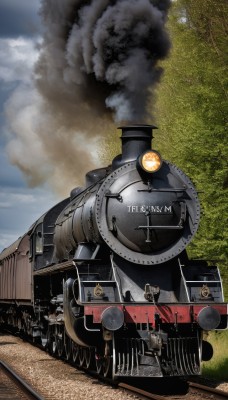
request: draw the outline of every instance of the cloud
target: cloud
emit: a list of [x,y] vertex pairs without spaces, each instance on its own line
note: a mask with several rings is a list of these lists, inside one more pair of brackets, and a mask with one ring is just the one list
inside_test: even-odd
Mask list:
[[8,161],[3,145],[5,144],[3,143],[0,147],[0,187],[1,191],[6,187],[20,187],[25,186],[22,181],[22,175],[20,171],[16,168],[8,163]]
[[1,223],[0,230],[0,251],[25,233],[34,222],[45,212],[55,204],[57,203],[56,198],[45,188],[28,189],[21,188],[10,187],[6,188],[2,188],[0,194],[0,219]]
[[[27,163],[29,158],[36,157],[35,151],[38,151],[35,135],[25,127],[31,124],[32,117],[35,123],[35,115],[32,111],[36,96],[32,82],[33,68],[39,53],[37,46],[39,39],[40,23],[37,11],[40,5],[40,0],[0,0],[0,7],[0,121],[1,126],[0,137],[0,251],[16,240],[19,236],[23,235],[34,222],[38,218],[59,200],[50,192],[50,188],[46,186],[33,189],[27,187],[21,171],[9,163],[6,152],[6,145],[16,140],[12,129],[18,124],[18,129],[22,129],[24,149],[17,141],[15,145]],[[10,107],[15,113],[15,118],[11,126],[6,122],[7,113],[10,113]],[[42,165],[36,164],[34,168],[40,169]],[[31,142],[36,146],[32,150]],[[28,141],[26,135],[30,135]],[[24,104],[26,109],[23,111]]]
[[[158,61],[167,55],[170,45],[169,39],[164,26],[170,4],[170,0],[163,0],[154,3],[149,0],[138,1],[134,0],[116,1],[111,6],[108,0],[84,2],[80,0],[42,0],[41,5],[41,14],[44,25],[43,38],[40,48],[39,58],[35,68],[34,81],[27,79],[30,74],[20,69],[20,61],[23,60],[22,49],[24,54],[30,54],[31,42],[8,42],[9,51],[15,46],[15,71],[20,83],[6,104],[6,113],[9,131],[13,134],[7,146],[7,152],[12,163],[20,168],[25,175],[29,184],[35,186],[48,182],[51,187],[59,193],[66,194],[72,187],[84,184],[84,176],[87,171],[99,166],[97,155],[99,144],[106,134],[115,130],[113,110],[117,121],[124,119],[130,123],[143,121],[148,115],[146,108],[148,97],[151,93],[151,86],[155,86],[159,79],[161,72]],[[6,81],[15,78],[8,75],[3,67],[2,75]],[[30,70],[33,55],[26,66]]]
[[97,147],[97,136],[88,139],[86,134],[81,133],[72,122],[72,125],[67,120],[65,125],[60,124],[61,115],[54,115],[49,113],[45,103],[40,95],[32,85],[21,83],[14,91],[8,100],[5,106],[5,112],[7,119],[8,132],[13,132],[13,134],[8,134],[10,138],[5,149],[12,164],[20,168],[26,177],[28,184],[33,187],[44,184],[46,181],[53,190],[60,194],[67,194],[73,186],[77,186],[84,183],[84,174],[98,162],[96,158],[96,152],[91,155],[91,150]]
[[10,193],[10,197],[8,192],[2,192],[4,193],[0,193],[0,208],[10,208],[15,206],[19,203],[25,205],[31,204],[36,202],[36,199],[35,194],[27,193]]
[[19,35],[30,36],[30,37],[36,35],[40,30],[40,23],[39,18],[37,12],[40,6],[40,0],[1,0],[0,5],[0,36],[5,37],[14,37]]
[[46,186],[32,189],[28,188],[22,178],[21,172],[15,167],[8,164],[6,155],[2,147],[0,147],[0,251],[13,242],[20,236],[24,234],[33,223],[45,212],[53,205],[57,203],[58,199],[50,191]]
[[0,231],[0,252],[5,248],[9,246],[9,244],[11,244],[15,242],[19,236],[18,236],[13,233],[5,233],[7,232],[1,233]]
[[[62,107],[54,111],[38,91],[34,84],[33,78],[33,68],[38,56],[38,51],[34,41],[28,38],[20,37],[16,39],[0,39],[0,79],[5,84],[13,85],[8,98],[4,105],[5,125],[2,130],[7,138],[6,151],[11,163],[19,168],[25,176],[29,185],[34,187],[48,182],[51,188],[58,193],[67,195],[72,187],[84,184],[84,174],[98,164],[97,153],[99,135],[89,135],[81,130],[77,124],[79,111],[77,105],[70,102],[64,105],[65,109],[63,118]],[[94,126],[91,116],[90,127],[90,132],[104,129],[106,121],[102,119],[102,125]],[[89,122],[85,120],[87,127]]]
[[[63,122],[61,105],[58,111],[53,112],[50,105],[43,98],[35,86],[33,78],[34,74],[34,67],[39,55],[38,38],[31,38],[20,36],[16,38],[0,38],[0,73],[1,89],[5,89],[5,95],[8,94],[8,98],[4,105],[4,114],[5,120],[2,124],[1,135],[1,140],[7,141],[5,150],[11,163],[19,168],[26,178],[28,185],[34,187],[48,182],[50,187],[58,193],[67,195],[72,187],[84,184],[84,176],[87,171],[98,165],[96,147],[99,135],[90,137],[80,129],[77,124],[78,107],[70,102],[65,106],[69,113],[65,112]],[[90,130],[101,130],[106,125],[102,119],[102,126],[94,126],[91,117]],[[2,96],[4,102],[3,91]]]
[[28,38],[20,37],[16,39],[4,38],[0,38],[0,78],[4,83],[8,83],[17,81],[30,82],[33,71],[33,67],[38,57],[38,51],[33,40]]

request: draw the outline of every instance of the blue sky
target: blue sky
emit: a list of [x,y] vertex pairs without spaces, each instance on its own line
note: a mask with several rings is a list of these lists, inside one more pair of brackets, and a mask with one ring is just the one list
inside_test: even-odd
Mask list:
[[[13,129],[15,124],[23,129],[23,125],[19,118],[12,121],[13,103],[15,106],[15,98],[18,98],[18,93],[29,99],[32,83],[32,74],[34,63],[38,56],[37,45],[41,39],[41,25],[38,13],[40,0],[1,0],[0,3],[0,251],[9,245],[25,232],[38,217],[51,206],[58,201],[57,196],[53,194],[49,186],[44,184],[34,187],[29,186],[24,175],[17,166],[13,165],[14,161],[12,149],[14,142],[14,133]],[[29,149],[26,149],[26,139],[21,150],[21,157],[26,158],[33,151],[38,151],[36,141],[32,149],[30,142]],[[26,120],[22,122],[26,125]]]

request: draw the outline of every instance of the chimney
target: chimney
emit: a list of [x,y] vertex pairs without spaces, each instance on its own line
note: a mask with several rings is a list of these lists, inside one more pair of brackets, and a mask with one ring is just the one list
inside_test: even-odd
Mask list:
[[152,130],[157,128],[156,126],[148,125],[134,125],[130,126],[126,126],[118,128],[122,130],[122,134],[121,138],[122,142],[122,154],[121,154],[114,158],[112,165],[112,169],[114,170],[118,168],[128,162],[136,160],[140,155],[146,151],[151,149],[151,142],[153,137]]

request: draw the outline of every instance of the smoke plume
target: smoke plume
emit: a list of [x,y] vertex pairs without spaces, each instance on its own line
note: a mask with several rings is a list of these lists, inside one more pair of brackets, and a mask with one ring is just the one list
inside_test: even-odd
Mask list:
[[[43,96],[53,103],[60,106],[63,113],[68,103],[75,103],[81,114],[86,115],[88,111],[102,116],[112,111],[116,122],[143,122],[147,116],[147,101],[151,90],[159,80],[162,71],[157,62],[167,55],[170,45],[169,39],[164,27],[171,0],[92,0],[88,1],[74,0],[44,0],[41,12],[46,28],[39,62],[36,71],[38,75],[37,80],[38,87]],[[83,119],[79,117],[80,125],[85,126]]]
[[84,173],[98,164],[95,153],[100,139],[106,131],[115,130],[114,123],[143,123],[147,117],[147,103],[153,89],[159,81],[162,71],[158,64],[168,54],[170,43],[165,27],[170,0],[41,0],[40,14],[44,24],[43,40],[39,47],[39,54],[34,73],[34,86],[18,88],[8,103],[7,110],[11,129],[17,136],[9,143],[8,150],[11,160],[26,174],[31,185],[36,185],[47,181],[59,191],[65,192],[77,184],[81,184],[79,177],[83,177]]

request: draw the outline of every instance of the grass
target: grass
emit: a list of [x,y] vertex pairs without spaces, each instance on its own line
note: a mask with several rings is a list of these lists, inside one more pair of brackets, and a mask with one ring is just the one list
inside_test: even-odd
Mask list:
[[[203,366],[202,371],[203,376],[217,380],[224,381],[228,381],[228,330],[223,331],[213,331],[208,334],[204,339],[211,343],[213,348],[214,352],[213,356],[211,360],[207,362],[203,362]],[[220,269],[222,270],[223,286],[225,298],[225,302],[228,302],[228,280],[227,265]]]
[[228,382],[228,330],[224,331],[210,332],[207,337],[206,340],[211,343],[213,348],[214,352],[213,356],[211,360],[203,363],[203,367],[202,372],[203,376],[217,380],[226,381]]

